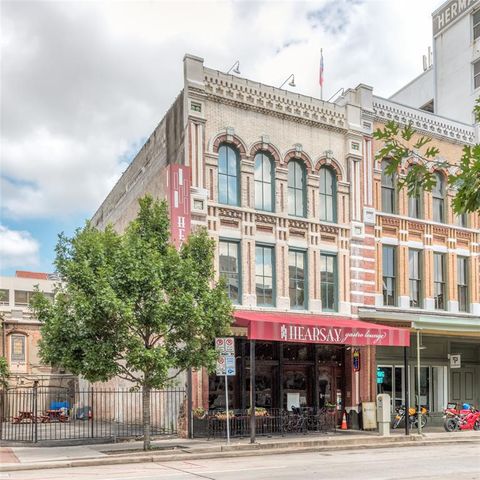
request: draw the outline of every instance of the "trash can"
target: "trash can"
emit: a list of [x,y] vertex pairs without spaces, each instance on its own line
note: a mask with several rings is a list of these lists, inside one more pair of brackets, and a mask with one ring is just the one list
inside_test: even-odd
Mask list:
[[359,430],[360,427],[359,422],[359,414],[354,410],[350,410],[350,411],[347,416],[347,421],[348,425],[348,429]]

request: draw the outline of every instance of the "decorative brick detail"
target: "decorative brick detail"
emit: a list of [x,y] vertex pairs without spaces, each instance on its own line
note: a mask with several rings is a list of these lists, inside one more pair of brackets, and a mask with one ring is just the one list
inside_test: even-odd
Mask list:
[[300,160],[304,162],[307,169],[308,170],[313,173],[314,168],[313,167],[313,163],[309,156],[303,151],[299,151],[298,149],[290,149],[286,154],[284,158],[284,164],[289,164],[287,163],[291,160]]
[[213,151],[218,154],[218,150],[221,144],[228,144],[232,145],[237,148],[241,156],[244,157],[246,156],[246,149],[245,145],[241,139],[236,135],[232,135],[227,133],[223,133],[216,137],[213,143]]
[[263,152],[268,154],[274,159],[275,163],[279,164],[283,164],[282,161],[281,156],[277,148],[270,143],[265,143],[261,141],[254,144],[250,149],[250,155],[253,159],[257,153],[261,153]]
[[317,162],[315,166],[315,171],[319,171],[321,167],[325,166],[326,167],[330,168],[333,172],[335,172],[337,179],[337,181],[343,181],[342,169],[341,168],[337,161],[332,158],[326,157],[321,157]]

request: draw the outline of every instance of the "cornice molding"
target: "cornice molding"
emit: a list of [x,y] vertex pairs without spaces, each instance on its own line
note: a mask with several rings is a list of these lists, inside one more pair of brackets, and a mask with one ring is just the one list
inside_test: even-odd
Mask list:
[[204,69],[205,92],[208,98],[214,101],[240,108],[256,111],[281,118],[292,118],[302,123],[314,126],[319,126],[342,133],[348,132],[348,128],[344,108],[310,97],[300,95],[244,79],[232,80],[231,76],[224,76],[219,72],[208,69]]
[[373,96],[373,106],[375,114],[375,120],[386,122],[392,120],[401,124],[407,124],[411,122],[413,127],[420,132],[425,133],[437,138],[444,139],[464,144],[475,144],[475,131],[474,127],[463,123],[441,117],[437,115],[424,111],[416,109],[379,97]]

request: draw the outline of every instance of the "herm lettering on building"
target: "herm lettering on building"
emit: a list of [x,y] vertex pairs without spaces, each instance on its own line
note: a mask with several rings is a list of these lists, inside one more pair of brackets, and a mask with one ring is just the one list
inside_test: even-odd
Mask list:
[[474,5],[478,3],[478,0],[452,0],[441,10],[433,16],[433,35],[436,35],[442,30],[455,20],[463,13],[468,9]]

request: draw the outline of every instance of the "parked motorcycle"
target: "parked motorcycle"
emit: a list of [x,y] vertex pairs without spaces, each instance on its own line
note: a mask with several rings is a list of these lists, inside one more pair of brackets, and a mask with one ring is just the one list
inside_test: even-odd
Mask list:
[[444,427],[447,432],[450,432],[462,430],[480,430],[480,411],[476,409],[468,404],[463,404],[461,409],[457,408],[457,404],[449,404],[444,411]]
[[[395,407],[396,414],[392,423],[392,429],[396,429],[400,424],[405,417],[405,406]],[[418,412],[417,408],[410,407],[408,413],[410,428],[418,428]],[[421,427],[424,428],[427,423],[427,419],[428,411],[425,407],[421,407],[420,414],[421,423]]]

